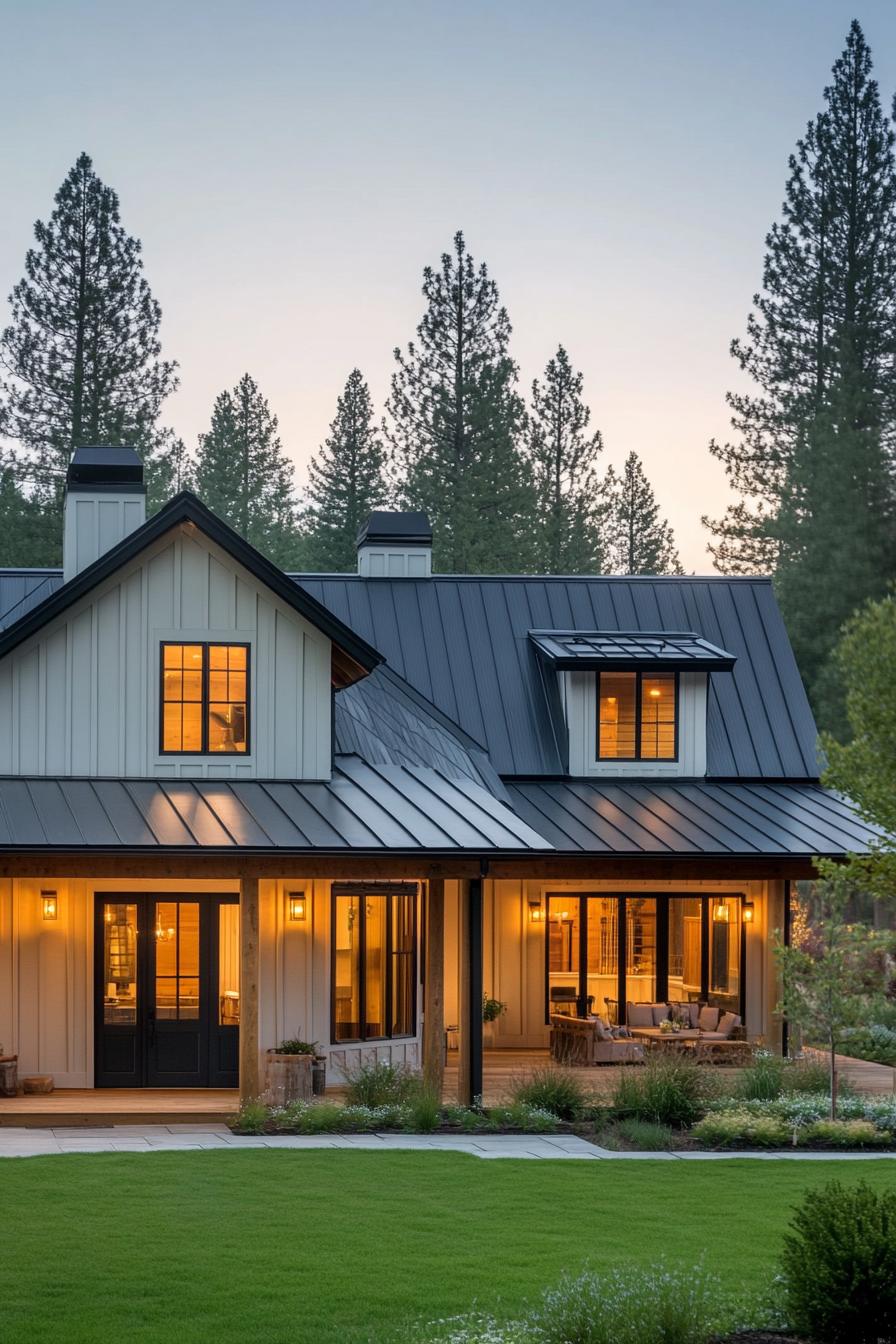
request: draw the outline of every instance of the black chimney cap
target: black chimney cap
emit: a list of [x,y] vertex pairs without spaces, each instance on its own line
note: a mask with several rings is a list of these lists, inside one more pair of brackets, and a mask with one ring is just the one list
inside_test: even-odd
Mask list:
[[122,490],[137,493],[145,491],[143,483],[143,463],[135,449],[129,446],[81,446],[75,449],[67,470],[66,481],[69,490],[88,489]]
[[377,511],[371,513],[360,529],[357,538],[357,546],[377,544],[432,547],[432,529],[427,515],[423,512],[403,512]]

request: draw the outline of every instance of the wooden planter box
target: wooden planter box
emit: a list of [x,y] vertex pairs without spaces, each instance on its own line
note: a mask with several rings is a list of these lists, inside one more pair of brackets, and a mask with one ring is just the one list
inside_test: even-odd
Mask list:
[[265,1057],[265,1083],[264,1100],[270,1105],[279,1106],[295,1100],[310,1100],[312,1096],[312,1056],[299,1054],[281,1054],[274,1050],[267,1050]]
[[0,1058],[0,1096],[16,1096],[18,1088],[17,1071],[17,1056],[5,1056]]

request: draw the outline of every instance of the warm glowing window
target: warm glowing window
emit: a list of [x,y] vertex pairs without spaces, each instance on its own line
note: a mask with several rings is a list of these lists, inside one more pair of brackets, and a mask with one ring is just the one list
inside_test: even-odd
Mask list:
[[347,884],[333,891],[333,939],[332,944],[333,1042],[377,1039],[414,1035],[416,1016],[416,886],[404,884],[391,888],[373,886],[357,889]]
[[674,760],[677,754],[676,727],[677,677],[675,673],[648,673],[637,671],[620,671],[599,673],[598,704],[598,758],[626,760]]
[[200,643],[183,644],[163,643],[162,650],[161,750],[172,753],[222,754],[248,752],[248,700],[249,652],[248,645]]

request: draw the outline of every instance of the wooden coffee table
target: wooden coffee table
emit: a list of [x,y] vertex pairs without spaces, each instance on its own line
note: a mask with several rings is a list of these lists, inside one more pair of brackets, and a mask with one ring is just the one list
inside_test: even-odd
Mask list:
[[676,1032],[662,1032],[658,1026],[649,1028],[630,1028],[632,1037],[643,1041],[652,1048],[686,1050],[693,1050],[701,1038],[701,1032],[696,1028],[684,1028]]

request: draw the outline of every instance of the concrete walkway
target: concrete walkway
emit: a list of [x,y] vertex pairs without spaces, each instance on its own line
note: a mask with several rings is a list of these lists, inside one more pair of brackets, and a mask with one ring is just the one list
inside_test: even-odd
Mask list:
[[0,1157],[28,1157],[76,1153],[134,1153],[256,1149],[412,1151],[456,1152],[483,1158],[535,1159],[700,1161],[750,1157],[760,1160],[871,1160],[896,1157],[889,1153],[844,1154],[833,1152],[617,1152],[600,1148],[574,1135],[419,1135],[383,1134],[299,1136],[237,1136],[222,1124],[174,1123],[166,1125],[124,1124],[105,1127],[64,1127],[56,1128],[6,1127],[0,1129]]

